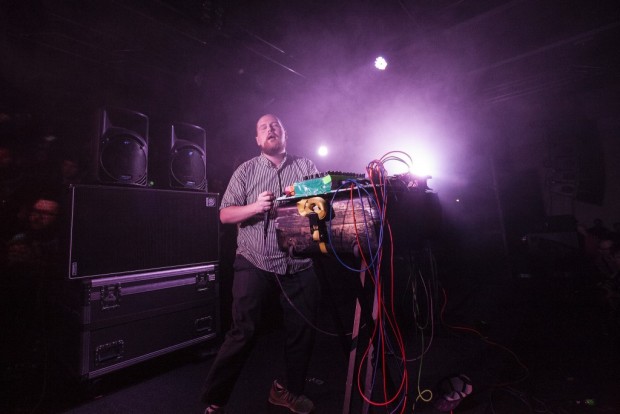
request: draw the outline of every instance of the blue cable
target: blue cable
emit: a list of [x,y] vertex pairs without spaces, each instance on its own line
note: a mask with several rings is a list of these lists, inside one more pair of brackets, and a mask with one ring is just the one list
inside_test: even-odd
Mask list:
[[[379,219],[380,227],[378,241],[378,247],[377,251],[373,253],[370,244],[369,244],[368,248],[371,255],[371,260],[365,268],[357,269],[351,267],[344,263],[334,248],[332,241],[332,220],[329,220],[328,233],[328,239],[332,251],[339,263],[349,270],[356,272],[361,272],[366,271],[372,267],[377,260],[380,252],[380,247],[383,241],[383,220],[380,214]],[[378,207],[377,203],[368,191],[363,187],[360,184],[357,180],[349,179],[344,181],[334,193],[331,200],[330,204],[333,205],[335,198],[344,186],[351,184],[355,184],[358,192],[358,197],[363,206],[363,199],[361,191],[365,191],[366,195],[372,202],[378,211]],[[366,211],[362,207],[366,236],[368,243],[370,243],[370,235],[368,231],[368,224],[366,216]]]

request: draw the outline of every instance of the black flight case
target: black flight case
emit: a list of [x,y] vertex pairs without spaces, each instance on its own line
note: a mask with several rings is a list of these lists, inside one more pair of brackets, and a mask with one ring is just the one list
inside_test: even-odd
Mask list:
[[56,335],[57,353],[71,373],[83,379],[95,378],[110,372],[180,349],[214,340],[219,330],[218,288],[217,265],[212,264],[179,269],[136,274],[117,277],[109,277],[67,282],[63,294],[63,303],[57,308]]
[[60,280],[50,285],[49,296],[52,350],[59,361],[81,379],[91,379],[158,356],[195,345],[214,346],[219,332],[219,238],[218,195],[213,193],[88,185],[79,185],[69,189],[63,213],[63,231],[61,244],[64,252],[60,266]]

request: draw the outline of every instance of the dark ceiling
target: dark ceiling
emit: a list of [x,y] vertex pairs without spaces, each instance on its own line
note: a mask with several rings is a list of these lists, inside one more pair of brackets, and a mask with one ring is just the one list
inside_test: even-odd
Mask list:
[[[211,135],[227,139],[251,128],[253,120],[263,112],[275,111],[305,133],[307,126],[329,128],[346,149],[360,142],[373,119],[394,111],[390,105],[410,105],[408,111],[415,112],[431,107],[439,119],[453,119],[452,133],[472,121],[486,121],[481,113],[506,113],[506,109],[545,108],[540,118],[555,118],[549,108],[566,106],[566,101],[577,101],[594,90],[607,91],[619,89],[620,8],[616,1],[556,0],[382,0],[269,0],[265,1],[237,0],[65,0],[3,0],[0,24],[3,28],[1,71],[5,110],[42,111],[55,120],[76,120],[76,115],[107,104],[137,109],[160,121],[181,120],[205,126]],[[389,63],[386,73],[373,72],[371,65],[375,54],[387,56]]]

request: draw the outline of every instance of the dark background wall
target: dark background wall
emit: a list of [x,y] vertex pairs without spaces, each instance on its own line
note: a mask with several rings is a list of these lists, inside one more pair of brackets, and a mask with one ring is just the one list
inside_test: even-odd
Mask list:
[[[619,220],[620,196],[614,185],[619,176],[618,36],[620,17],[616,2],[505,0],[467,1],[270,1],[220,0],[175,2],[163,0],[102,1],[4,0],[1,4],[0,110],[16,118],[26,114],[31,127],[30,140],[52,130],[73,149],[87,153],[96,132],[93,114],[102,106],[117,106],[145,113],[153,125],[151,140],[166,140],[160,126],[179,121],[200,125],[207,130],[208,174],[213,181],[227,177],[235,163],[256,154],[253,136],[255,118],[266,112],[279,113],[290,131],[292,151],[313,156],[322,170],[362,171],[368,162],[391,150],[407,150],[417,162],[430,152],[437,162],[430,185],[440,193],[449,214],[477,230],[487,227],[495,235],[502,217],[571,214],[588,226],[596,216],[608,223]],[[378,72],[371,67],[375,55],[381,53],[389,59],[388,71]],[[318,143],[329,143],[332,155],[322,160],[313,155]],[[455,199],[477,208],[475,213],[455,204]]]

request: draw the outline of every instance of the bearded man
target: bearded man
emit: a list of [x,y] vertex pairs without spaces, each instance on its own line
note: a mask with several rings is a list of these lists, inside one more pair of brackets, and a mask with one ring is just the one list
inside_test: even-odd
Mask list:
[[275,115],[267,114],[259,118],[256,127],[256,142],[261,151],[259,155],[241,164],[234,172],[221,201],[220,210],[220,221],[225,224],[237,224],[238,230],[232,296],[232,326],[227,333],[208,374],[202,399],[207,405],[205,414],[224,413],[224,407],[229,401],[235,384],[252,349],[257,329],[268,300],[279,297],[286,337],[284,360],[285,369],[281,376],[273,381],[268,398],[269,403],[286,407],[294,413],[305,414],[313,411],[315,405],[303,393],[315,335],[314,329],[310,324],[314,324],[320,298],[320,287],[310,259],[292,257],[279,249],[273,219],[275,197],[284,193],[284,186],[290,185],[318,172],[314,163],[308,159],[288,154],[286,150],[288,136],[282,123]]

